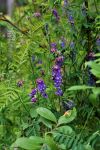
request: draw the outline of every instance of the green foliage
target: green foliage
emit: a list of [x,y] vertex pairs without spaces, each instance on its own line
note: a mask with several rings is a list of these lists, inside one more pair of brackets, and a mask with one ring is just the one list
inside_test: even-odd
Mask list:
[[[17,146],[19,150],[73,150],[96,150],[100,149],[100,108],[100,42],[100,36],[99,31],[100,27],[99,0],[79,0],[81,1],[73,0],[68,0],[68,4],[63,2],[65,0],[50,0],[46,1],[40,0],[28,0],[22,1],[18,0],[18,3],[11,18],[0,14],[0,149],[3,150],[16,149]],[[53,80],[52,68],[56,63],[58,56],[64,56],[64,61],[59,68],[61,68],[62,80],[61,88],[63,92],[62,96],[55,95],[56,89],[54,85],[55,77]],[[29,95],[34,88],[38,88],[36,82],[37,78],[42,78],[46,86],[47,100],[38,90],[35,96],[36,102],[31,102],[31,98]],[[51,43],[56,43],[56,53],[51,53]],[[19,81],[21,81],[21,86],[18,85]],[[57,10],[56,11],[54,15],[53,10]],[[38,17],[36,13],[40,13]]]

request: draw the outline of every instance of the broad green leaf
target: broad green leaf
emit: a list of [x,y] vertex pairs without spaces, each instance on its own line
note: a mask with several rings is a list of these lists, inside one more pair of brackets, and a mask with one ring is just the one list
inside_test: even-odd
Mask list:
[[73,110],[68,111],[68,114],[66,115],[61,116],[58,121],[58,125],[65,124],[69,123],[75,119],[77,113],[76,112],[76,108],[71,109]]
[[32,118],[36,118],[38,114],[37,113],[36,109],[32,108],[30,111],[30,114]]
[[85,90],[94,88],[89,86],[83,85],[76,85],[78,86],[73,86],[66,90],[69,90],[67,91],[74,90]]
[[52,137],[46,135],[45,138],[45,142],[51,149],[52,150],[59,150],[57,145],[53,139]]
[[41,143],[42,145],[44,141],[39,137],[34,137],[29,139],[29,138],[22,137],[22,138],[17,139],[15,143],[13,145],[14,147],[18,147],[28,150],[40,150],[41,146]]
[[100,87],[97,87],[92,90],[95,95],[99,95],[100,93]]
[[56,127],[56,131],[61,132],[59,133],[67,134],[65,135],[73,133],[73,129],[69,126],[65,125],[67,126],[61,126],[57,128]]
[[41,116],[51,121],[56,123],[57,121],[57,120],[54,114],[49,110],[46,108],[40,107],[38,108],[37,109],[37,113]]
[[39,121],[41,122],[49,128],[52,129],[52,122],[48,120],[43,117],[40,117]]

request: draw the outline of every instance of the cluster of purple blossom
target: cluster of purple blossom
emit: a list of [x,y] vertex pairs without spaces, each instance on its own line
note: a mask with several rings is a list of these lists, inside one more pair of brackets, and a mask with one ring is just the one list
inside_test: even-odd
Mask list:
[[56,90],[55,94],[59,96],[62,96],[63,94],[63,92],[61,88],[62,82],[62,72],[61,68],[63,64],[64,58],[63,56],[60,56],[55,59],[55,64],[52,69],[52,80],[54,81],[54,85],[56,89]]
[[55,43],[51,43],[50,47],[51,47],[50,51],[52,52],[50,53],[55,53],[57,50],[57,44]]
[[57,65],[54,65],[52,69],[52,80],[54,81],[54,85],[56,89],[56,90],[55,94],[59,96],[62,96],[63,94],[61,87],[62,83],[62,76],[61,71],[61,67]]
[[29,95],[31,98],[31,100],[34,104],[37,100],[36,95],[38,91],[44,98],[48,98],[48,96],[46,92],[46,86],[43,80],[44,79],[39,78],[36,80],[37,88],[32,89],[31,93]]
[[53,8],[52,13],[55,17],[57,22],[58,22],[60,18],[56,9],[54,9]]

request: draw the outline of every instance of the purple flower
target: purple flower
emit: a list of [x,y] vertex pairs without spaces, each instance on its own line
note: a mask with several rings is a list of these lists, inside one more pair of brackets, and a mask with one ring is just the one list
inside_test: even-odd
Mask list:
[[68,0],[64,0],[64,5],[65,7],[68,6]]
[[35,89],[32,89],[31,93],[29,95],[31,98],[35,96],[37,92],[37,88],[33,88]]
[[56,43],[52,43],[50,44],[51,48],[51,50],[50,48],[51,53],[55,53],[57,49],[57,47]]
[[35,89],[32,89],[31,93],[29,95],[31,98],[31,100],[33,103],[37,101],[36,97],[35,97],[37,92],[37,88],[33,88]]
[[45,91],[46,91],[46,86],[43,80],[43,79],[40,78],[36,80],[37,86],[37,88],[41,95],[45,98],[47,98],[47,95]]
[[57,18],[58,17],[58,13],[56,9],[53,9],[52,14],[53,12],[53,15]]
[[65,46],[65,42],[63,40],[61,43],[61,47],[64,48]]
[[32,15],[35,17],[41,17],[41,16],[40,12],[36,12]]
[[92,50],[90,51],[89,52],[86,57],[86,60],[89,61],[95,60],[95,55],[94,57],[95,54]]
[[37,64],[42,64],[42,60],[38,60]]
[[61,88],[58,88],[56,92],[55,93],[56,95],[61,96],[63,95],[63,92]]
[[60,66],[56,65],[54,67],[53,65],[52,72],[52,78],[54,82],[54,86],[56,87],[56,91],[55,94],[59,96],[62,96],[63,94],[62,90],[61,89],[62,81],[62,77],[61,70]]
[[53,9],[52,13],[54,13],[52,14],[56,17],[56,21],[59,21],[60,18],[56,9]]
[[64,61],[64,57],[62,56],[58,56],[60,57],[57,57],[55,61],[56,65],[60,66],[61,67],[62,66]]
[[19,87],[23,86],[24,81],[22,80],[21,80],[17,82],[17,86]]
[[69,14],[68,19],[72,26],[73,24],[74,26],[74,19],[72,15],[70,15]]
[[51,47],[54,48],[56,48],[57,44],[53,42],[52,44],[51,42]]
[[34,96],[31,100],[31,102],[35,103],[37,100]]

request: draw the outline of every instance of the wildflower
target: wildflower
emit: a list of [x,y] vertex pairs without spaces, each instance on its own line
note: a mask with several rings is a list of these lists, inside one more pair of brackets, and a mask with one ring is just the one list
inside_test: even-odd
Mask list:
[[56,21],[59,21],[60,18],[56,9],[53,9],[52,12],[56,19]]
[[56,87],[56,91],[55,94],[59,96],[62,96],[63,94],[62,90],[61,89],[62,81],[62,77],[61,70],[60,66],[56,65],[54,67],[53,65],[52,72],[52,78],[54,82],[54,86]]
[[61,43],[61,47],[64,48],[65,46],[65,42],[63,40]]
[[37,63],[38,64],[42,64],[42,60],[39,59]]
[[33,16],[38,18],[42,16],[41,15],[40,12],[35,12],[33,15]]
[[37,100],[34,96],[31,100],[31,102],[35,103]]
[[89,52],[86,57],[87,62],[88,61],[92,61],[95,60],[95,54],[92,50],[90,51]]
[[22,80],[21,80],[17,82],[17,86],[19,87],[23,86],[24,81]]
[[57,49],[57,47],[56,43],[51,43],[50,47],[51,45],[51,50],[50,48],[51,53],[55,53]]
[[29,95],[31,98],[35,96],[37,92],[37,88],[33,88],[35,89],[32,89],[31,93]]
[[45,98],[47,98],[48,97],[46,93],[46,86],[44,82],[41,78],[40,78],[36,80],[37,86],[37,88],[41,95]]
[[72,15],[68,15],[69,24],[70,22],[72,26],[73,24],[74,26],[74,19]]
[[31,98],[31,100],[33,103],[37,101],[36,97],[37,89],[38,88],[33,88],[35,89],[32,89],[31,93],[29,95]]
[[64,7],[68,6],[68,0],[64,0]]
[[63,64],[64,58],[63,56],[58,56],[60,57],[57,57],[55,61],[56,65],[60,66],[60,68]]
[[53,12],[53,15],[57,18],[58,17],[58,13],[56,9],[53,9],[52,14]]

